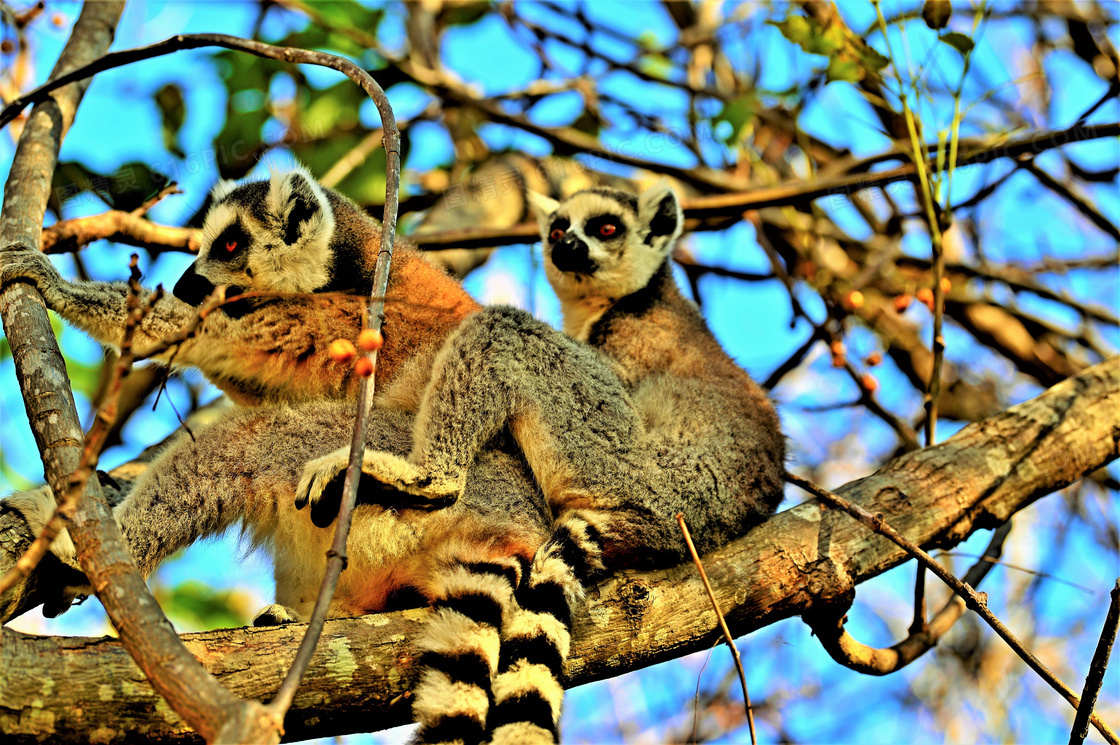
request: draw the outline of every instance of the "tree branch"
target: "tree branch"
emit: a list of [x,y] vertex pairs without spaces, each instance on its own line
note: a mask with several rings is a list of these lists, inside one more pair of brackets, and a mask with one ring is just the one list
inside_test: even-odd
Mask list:
[[[1114,414],[1120,404],[1120,359],[1113,358],[1061,383],[1039,397],[964,429],[943,443],[899,457],[873,475],[834,490],[887,521],[913,542],[926,548],[954,546],[977,530],[996,528],[1031,503],[1115,459],[1120,453],[1120,431]],[[850,594],[853,586],[910,559],[906,552],[849,517],[813,500],[778,514],[741,539],[704,558],[713,589],[732,633],[738,636]],[[44,736],[58,742],[86,742],[95,728],[106,741],[119,741],[142,729],[153,742],[195,741],[179,718],[164,708],[115,640],[43,638],[7,632],[0,656],[0,668],[10,672],[10,683],[0,690],[0,728],[14,744]],[[576,618],[569,672],[569,686],[606,678],[711,646],[721,632],[692,565],[657,571],[622,573],[600,583]],[[333,652],[315,658],[286,721],[286,737],[296,739],[361,731],[405,723],[415,650],[411,646],[429,612],[414,610],[328,622],[323,646]],[[299,625],[272,629],[233,629],[186,635],[183,640],[207,667],[232,690],[245,697],[269,697],[286,668],[303,628]]]

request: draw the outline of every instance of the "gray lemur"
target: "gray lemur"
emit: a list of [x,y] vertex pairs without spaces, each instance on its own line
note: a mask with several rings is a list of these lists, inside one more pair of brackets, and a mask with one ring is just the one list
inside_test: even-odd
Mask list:
[[[348,443],[358,377],[327,354],[331,340],[357,338],[380,245],[380,227],[351,202],[298,169],[241,185],[219,183],[205,221],[200,255],[169,295],[163,296],[138,327],[133,348],[141,355],[194,320],[197,304],[217,285],[226,285],[231,302],[206,316],[195,336],[155,357],[176,367],[194,366],[241,405],[205,431],[174,440],[135,483],[114,514],[145,577],[173,551],[240,522],[250,538],[273,553],[278,601],[258,617],[258,624],[299,620],[309,614],[323,573],[330,532],[317,529],[332,521],[337,508],[298,513],[292,500],[303,465]],[[437,611],[418,645],[426,651],[413,706],[425,741],[441,741],[452,730],[468,740],[481,740],[488,707],[489,676],[498,664],[500,612],[548,533],[549,515],[520,455],[499,435],[471,467],[462,501],[439,511],[402,508],[404,495],[392,495],[392,510],[376,504],[378,491],[372,488],[357,513],[348,546],[349,563],[331,607],[331,616],[348,616],[429,602]],[[480,308],[459,285],[404,244],[394,251],[377,373],[380,395],[367,438],[368,447],[404,454],[410,449],[413,414],[436,349],[463,319]],[[0,285],[21,280],[36,285],[49,308],[107,345],[119,345],[125,328],[127,287],[124,283],[69,282],[60,277],[47,258],[36,252],[7,252],[0,262]],[[37,533],[55,506],[49,488],[9,496],[0,508],[17,510]],[[438,667],[461,650],[484,661],[475,681],[451,678]],[[73,545],[64,533],[51,549],[67,565],[78,568]],[[0,616],[11,601],[0,597]]]
[[[389,486],[439,505],[455,504],[465,493],[469,468],[491,439],[507,429],[524,455],[554,517],[552,535],[535,555],[529,574],[516,589],[513,607],[503,614],[500,659],[487,726],[495,743],[554,742],[562,694],[560,682],[570,642],[571,615],[590,580],[604,570],[676,563],[686,557],[675,514],[684,513],[702,552],[722,545],[771,515],[781,498],[784,445],[776,412],[765,394],[717,343],[695,305],[680,295],[667,258],[684,222],[678,199],[663,183],[637,197],[614,189],[579,191],[561,204],[545,198],[534,199],[542,234],[547,274],[562,303],[565,335],[513,307],[488,308],[466,320],[440,350],[418,411],[409,454],[366,451],[362,472]],[[344,451],[310,462],[299,485],[299,503],[317,503],[345,465]]]

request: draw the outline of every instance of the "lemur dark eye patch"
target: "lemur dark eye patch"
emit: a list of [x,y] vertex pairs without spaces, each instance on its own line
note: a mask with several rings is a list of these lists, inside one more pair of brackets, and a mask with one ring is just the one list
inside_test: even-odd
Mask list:
[[620,217],[608,214],[595,217],[587,221],[584,227],[584,232],[589,238],[616,239],[623,237],[626,233],[626,229]]
[[209,259],[217,261],[230,260],[243,252],[250,242],[249,236],[242,228],[239,221],[235,221],[219,234],[211,246]]
[[570,226],[570,221],[565,218],[559,218],[554,220],[549,229],[549,236],[551,241],[559,240],[559,239]]

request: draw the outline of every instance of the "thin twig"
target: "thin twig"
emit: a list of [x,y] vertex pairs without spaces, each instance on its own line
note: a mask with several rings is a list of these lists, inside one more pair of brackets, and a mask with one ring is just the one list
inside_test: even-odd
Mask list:
[[[957,593],[965,602],[967,607],[979,614],[1014,651],[1045,681],[1076,709],[1080,704],[1080,698],[1028,650],[987,607],[986,597],[958,579],[941,564],[918,546],[900,534],[884,521],[881,515],[873,515],[861,506],[853,503],[807,480],[787,472],[783,475],[786,480],[833,506],[846,512],[877,534],[884,536],[924,564]],[[1120,745],[1120,739],[1100,718],[1093,714],[1090,721],[1111,745]]]
[[1088,733],[1089,717],[1094,708],[1103,680],[1105,672],[1120,622],[1120,579],[1117,579],[1111,594],[1111,602],[1104,626],[1088,672],[1069,741],[1070,745],[1081,745]]
[[717,618],[720,628],[729,647],[738,673],[744,696],[744,704],[749,727],[752,745],[757,745],[753,713],[744,671],[739,654],[710,584],[702,562],[697,552],[686,524],[683,513],[677,513],[676,518],[693,560],[698,570]]

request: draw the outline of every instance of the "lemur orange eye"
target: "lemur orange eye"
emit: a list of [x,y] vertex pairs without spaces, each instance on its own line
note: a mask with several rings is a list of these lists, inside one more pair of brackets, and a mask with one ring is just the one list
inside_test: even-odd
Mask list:
[[612,224],[608,223],[600,226],[599,232],[601,236],[608,237],[612,235],[617,231],[617,227]]
[[565,231],[559,228],[556,228],[551,231],[549,236],[551,241],[557,241],[564,237]]
[[225,248],[227,252],[231,252],[235,251],[238,246],[238,241],[227,241],[225,244]]

